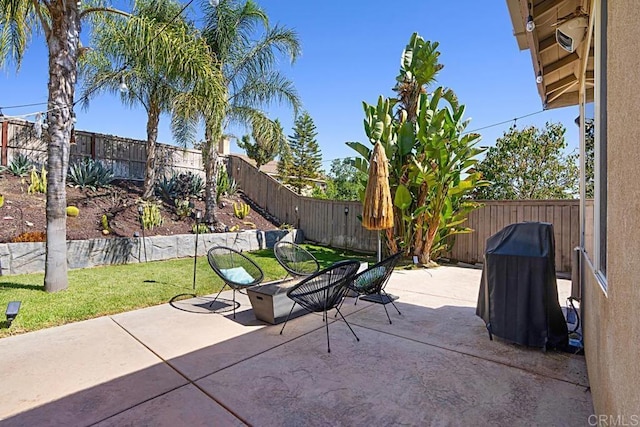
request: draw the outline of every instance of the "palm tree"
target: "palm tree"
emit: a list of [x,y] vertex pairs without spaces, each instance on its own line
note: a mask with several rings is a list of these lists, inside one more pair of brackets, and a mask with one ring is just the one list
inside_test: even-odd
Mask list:
[[279,56],[284,54],[292,64],[300,53],[300,45],[295,31],[279,26],[270,27],[267,15],[253,0],[222,0],[215,6],[210,6],[207,1],[204,5],[205,23],[203,35],[216,59],[218,68],[224,76],[226,94],[220,115],[212,115],[206,111],[211,109],[211,101],[201,96],[183,100],[182,119],[174,122],[174,128],[182,135],[193,134],[194,124],[201,120],[205,121],[205,140],[202,146],[204,166],[207,179],[205,192],[206,206],[204,221],[210,224],[216,224],[215,209],[215,179],[217,172],[217,147],[224,130],[230,123],[240,124],[252,129],[252,133],[259,135],[277,133],[275,121],[270,120],[260,108],[273,103],[282,103],[290,106],[297,112],[300,102],[293,84],[276,69]]
[[208,46],[195,29],[181,17],[181,5],[174,0],[137,0],[132,17],[108,16],[96,28],[92,42],[95,47],[86,57],[86,65],[83,69],[86,80],[86,95],[93,95],[101,91],[118,92],[121,85],[126,84],[127,90],[121,92],[121,100],[130,107],[140,103],[147,111],[147,135],[145,176],[143,198],[148,199],[153,196],[156,169],[155,165],[158,128],[161,113],[171,112],[175,101],[185,92],[196,90],[216,106],[220,107],[222,94],[221,75],[215,65]]
[[79,42],[82,18],[93,12],[111,10],[107,8],[95,8],[91,7],[80,10],[80,2],[59,0],[0,0],[0,67],[4,67],[8,62],[13,62],[19,68],[25,51],[34,33],[42,32],[45,37],[48,49],[49,70],[47,116],[48,128],[44,137],[47,144],[47,162],[48,168],[46,213],[47,229],[45,271],[44,286],[46,291],[51,292],[66,289],[68,285],[66,239],[66,177],[68,165],[73,112],[75,87],[77,78],[77,61],[80,53]]

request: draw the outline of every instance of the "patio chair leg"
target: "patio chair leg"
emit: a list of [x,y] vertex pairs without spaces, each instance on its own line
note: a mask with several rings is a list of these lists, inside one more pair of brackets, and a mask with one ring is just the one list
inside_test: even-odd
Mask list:
[[236,317],[236,310],[235,293],[236,291],[234,287],[233,289],[233,319],[237,318]]
[[[400,316],[401,314],[401,313],[393,301],[394,300],[389,297],[389,299],[392,304],[398,313]],[[389,295],[385,292],[387,291],[382,290],[381,292],[382,292],[387,296]]]
[[280,335],[282,335],[284,329],[296,304],[296,302],[294,302],[288,315],[286,319],[280,332]]
[[392,324],[392,322],[388,313],[388,310],[386,308],[386,304],[382,304],[389,321],[390,324]]
[[220,295],[226,286],[227,286],[226,283],[225,283],[214,299],[209,305],[209,308],[212,308],[213,304],[215,303],[217,299]]
[[358,337],[355,333],[354,331],[344,317],[337,307],[336,308],[338,315],[339,313],[342,319],[347,325],[358,342],[360,341]]
[[[330,343],[329,339],[328,322],[329,324],[328,319],[325,323],[325,327],[326,331],[327,339],[328,353],[330,353]],[[326,316],[326,310],[324,313],[324,316]]]

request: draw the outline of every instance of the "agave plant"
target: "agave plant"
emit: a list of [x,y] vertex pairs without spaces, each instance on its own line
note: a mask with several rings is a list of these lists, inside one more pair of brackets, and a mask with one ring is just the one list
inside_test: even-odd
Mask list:
[[16,176],[23,177],[29,173],[33,166],[31,161],[25,155],[21,154],[17,154],[11,161],[8,166],[4,167],[0,167],[0,172],[8,171],[9,172]]
[[96,161],[92,159],[86,158],[69,166],[68,179],[72,184],[69,184],[81,188],[90,188],[94,190],[103,187],[108,187],[114,179],[114,175],[111,169],[103,165],[100,161]]
[[172,201],[176,199],[184,200],[193,197],[200,197],[204,189],[205,185],[202,177],[191,172],[183,172],[181,173],[174,173],[169,177],[164,177],[156,183],[155,188],[156,195],[168,201]]

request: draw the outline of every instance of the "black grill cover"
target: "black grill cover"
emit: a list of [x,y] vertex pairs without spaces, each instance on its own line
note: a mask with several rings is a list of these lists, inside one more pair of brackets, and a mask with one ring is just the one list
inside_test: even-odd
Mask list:
[[534,347],[565,348],[568,342],[568,329],[559,304],[555,271],[555,251],[553,227],[550,223],[527,222],[509,225],[494,235],[487,239],[482,276],[476,314],[484,320],[490,333],[509,341]]

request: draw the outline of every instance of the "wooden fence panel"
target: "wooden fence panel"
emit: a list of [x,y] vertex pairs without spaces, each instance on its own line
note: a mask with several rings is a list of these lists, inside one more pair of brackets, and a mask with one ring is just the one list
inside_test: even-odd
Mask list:
[[[146,157],[146,141],[132,139],[77,130],[74,134],[74,138],[70,147],[70,164],[85,158],[92,158],[100,161],[112,168],[116,178],[135,180],[144,180]],[[37,164],[45,164],[47,159],[46,143],[42,137],[38,138],[34,129],[34,123],[22,120],[12,119],[8,122],[7,131],[7,158],[2,160],[8,163],[18,154],[24,154]],[[157,143],[156,173],[161,176],[176,172],[190,172],[204,176],[202,165],[201,153],[196,150],[186,150],[175,146]]]
[[484,206],[469,215],[466,225],[475,230],[474,233],[457,236],[454,246],[448,257],[469,263],[482,263],[486,242],[489,237],[509,224],[526,221],[533,221],[548,222],[553,225],[556,248],[556,270],[561,271],[571,271],[571,254],[574,247],[579,245],[579,200],[551,200],[533,201],[483,201]]

